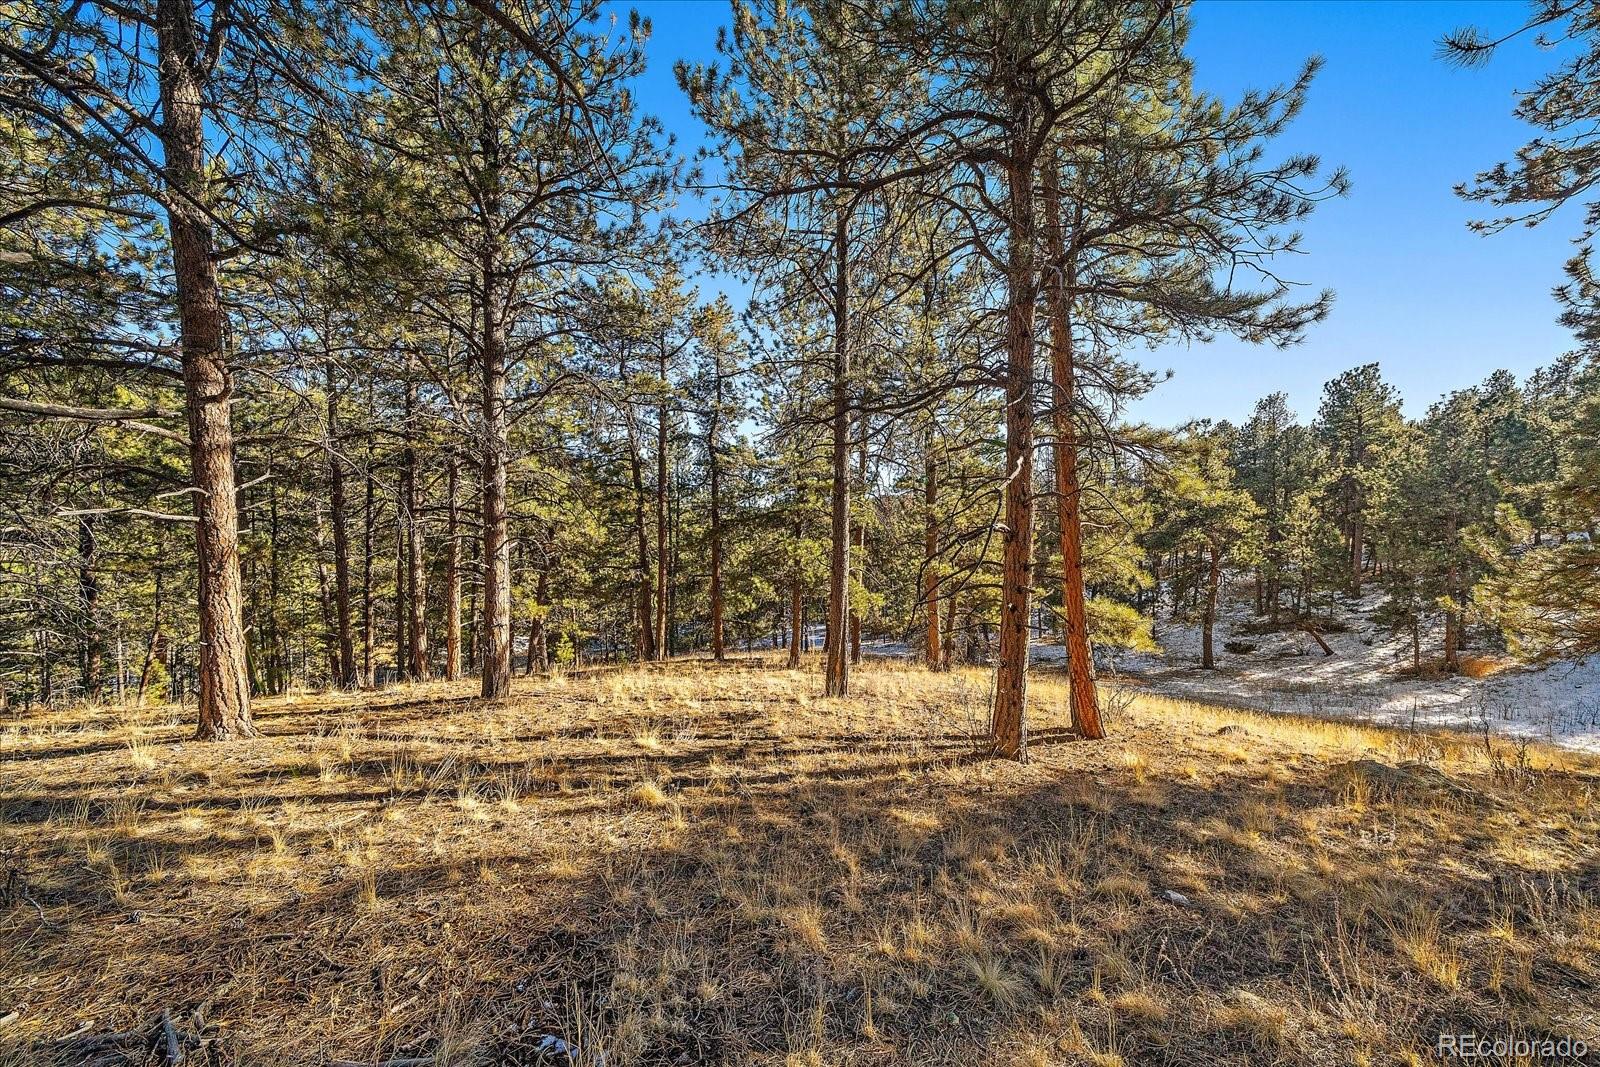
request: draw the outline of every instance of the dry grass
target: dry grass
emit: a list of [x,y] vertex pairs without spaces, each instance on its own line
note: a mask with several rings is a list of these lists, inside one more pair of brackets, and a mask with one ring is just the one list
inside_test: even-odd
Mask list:
[[[358,696],[299,696],[261,702],[262,740],[228,746],[196,745],[175,710],[78,709],[0,723],[0,1016],[21,1011],[0,1033],[0,1064],[80,1063],[87,1036],[147,1028],[165,1012],[208,1043],[190,1062],[304,1064],[429,1056],[437,1067],[552,1062],[533,1051],[545,1034],[568,1041],[582,1064],[1316,1064],[1426,1061],[1439,1030],[1579,1037],[1600,1048],[1595,1009],[1600,979],[1600,817],[1593,802],[1600,764],[1548,750],[1519,751],[1515,777],[1481,741],[1253,714],[1138,696],[1102,744],[1078,743],[1062,725],[1065,691],[1047,675],[1036,682],[1031,760],[1019,766],[974,758],[988,678],[883,665],[858,672],[851,700],[822,700],[819,676],[743,662],[520,681],[514,700],[487,706],[447,684]],[[1372,764],[1428,771],[1375,778]]]

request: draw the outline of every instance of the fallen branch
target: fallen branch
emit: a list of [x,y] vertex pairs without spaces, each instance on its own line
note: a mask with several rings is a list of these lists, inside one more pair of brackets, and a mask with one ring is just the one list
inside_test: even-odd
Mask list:
[[163,1010],[160,1022],[160,1026],[165,1044],[165,1062],[171,1067],[176,1067],[183,1062],[183,1054],[178,1033],[173,1023],[170,1010]]
[[1316,629],[1309,624],[1303,624],[1301,628],[1315,640],[1322,650],[1326,658],[1335,655],[1334,651]]

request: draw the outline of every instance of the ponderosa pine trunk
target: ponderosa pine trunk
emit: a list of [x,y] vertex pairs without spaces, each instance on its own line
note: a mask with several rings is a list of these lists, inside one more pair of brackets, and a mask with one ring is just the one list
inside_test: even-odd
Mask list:
[[1363,506],[1358,492],[1356,504],[1351,520],[1351,539],[1349,585],[1349,596],[1358,597],[1361,591],[1363,566],[1365,550],[1364,537],[1364,525],[1362,511]]
[[[710,572],[711,650],[714,661],[721,663],[725,658],[724,615],[724,598],[722,582],[723,550],[723,534],[721,517],[720,464],[717,446],[718,420],[713,416],[709,427],[707,440],[710,518]],[[717,386],[718,393],[715,401],[719,408],[721,400],[721,380],[719,375]]]
[[[869,473],[868,428],[865,412],[857,420],[859,431],[857,481],[862,491],[863,517],[865,514],[865,501],[867,481]],[[852,600],[849,612],[848,625],[850,645],[850,664],[857,667],[862,661],[862,622],[858,605]],[[859,519],[851,525],[858,584],[864,584],[865,550],[865,523]]]
[[1071,315],[1076,275],[1076,261],[1066,253],[1063,231],[1059,167],[1052,154],[1044,167],[1043,202],[1046,249],[1050,262],[1047,274],[1046,294],[1052,354],[1052,422],[1057,516],[1062,571],[1063,637],[1067,657],[1072,717],[1080,735],[1090,739],[1104,738],[1087,618],[1083,565],[1081,514],[1082,491],[1078,470],[1078,438],[1074,407],[1076,398],[1076,367]]
[[338,454],[338,414],[335,376],[331,363],[326,367],[327,446],[326,450],[330,484],[330,518],[334,559],[334,610],[337,638],[337,665],[334,684],[340,689],[354,689],[358,684],[353,639],[348,521],[344,465]]
[[447,472],[447,544],[445,611],[446,641],[446,679],[457,682],[462,676],[461,647],[461,543],[459,527],[459,459],[453,448],[449,454]]
[[[645,497],[639,439],[631,413],[627,418],[629,458],[634,500],[634,524],[637,556],[638,592],[638,639],[636,643],[637,659],[642,662],[656,659],[653,581],[646,516]],[[625,365],[622,376],[626,377]]]
[[1013,109],[1012,158],[1006,166],[1009,221],[1007,277],[1007,361],[1004,387],[1006,436],[1000,630],[991,736],[992,755],[1010,760],[1024,757],[1033,561],[1033,432],[1034,320],[1037,289],[1032,163],[1018,145],[1028,124],[1028,104],[1019,102]]
[[1443,655],[1443,669],[1449,673],[1457,673],[1460,669],[1459,653],[1461,622],[1460,612],[1453,606],[1459,603],[1459,569],[1455,559],[1458,522],[1457,517],[1453,511],[1447,520],[1445,544],[1451,555],[1446,575],[1446,596],[1452,606],[1446,610]]
[[369,687],[374,684],[375,621],[374,612],[374,559],[376,528],[376,484],[372,471],[374,461],[372,443],[369,435],[364,483],[362,586],[362,653],[361,676],[363,685]]
[[415,681],[428,681],[430,677],[426,612],[427,593],[424,560],[424,536],[420,504],[418,451],[416,445],[415,412],[417,393],[412,359],[408,358],[407,381],[405,393],[404,504],[407,515],[407,542],[406,577],[408,614],[407,637],[407,654],[410,677]]
[[530,631],[528,656],[530,668],[542,674],[549,673],[548,642],[548,587],[549,573],[547,565],[538,571],[535,588],[535,597],[537,608]]
[[662,394],[657,406],[657,421],[655,477],[655,504],[656,600],[653,624],[653,641],[656,660],[665,660],[669,655],[667,630],[668,614],[668,442],[669,419],[667,399],[667,356],[665,340],[661,342],[658,370],[659,384]]
[[410,680],[409,642],[407,634],[409,615],[407,604],[407,562],[408,558],[406,493],[404,488],[405,476],[403,468],[396,476],[395,497],[395,553],[394,562],[395,670],[396,680]]
[[[209,75],[210,62],[198,47],[194,0],[157,0],[156,14],[161,120],[158,127],[163,149],[168,214],[180,326],[180,347],[190,448],[198,566],[197,604],[200,629],[198,738],[215,740],[253,736],[240,566],[231,413],[233,382],[223,351],[224,323],[208,205],[211,186],[205,141],[202,79]],[[214,16],[212,34],[226,32],[221,19]]]
[[830,568],[824,690],[826,696],[841,697],[849,694],[849,660],[845,639],[849,593],[850,539],[850,415],[849,392],[850,358],[848,339],[849,321],[848,234],[846,213],[841,210],[836,217],[834,238],[836,256],[833,301],[834,352],[831,373],[831,486],[830,501],[831,523]]
[[930,433],[924,445],[924,503],[925,507],[923,596],[926,632],[925,662],[929,670],[939,671],[948,667],[940,631],[940,581],[938,555],[939,526],[936,508],[938,500],[938,471]]
[[1208,551],[1207,592],[1202,621],[1202,669],[1215,669],[1213,644],[1214,628],[1218,598],[1221,582],[1221,560],[1219,548],[1213,542]]
[[80,668],[82,693],[89,701],[98,701],[101,694],[100,680],[103,661],[103,643],[99,629],[99,584],[96,572],[97,540],[94,515],[79,516],[78,526],[79,536],[79,605],[82,634]]
[[787,664],[789,669],[799,668],[804,637],[804,613],[802,592],[798,581],[791,581],[790,586],[790,639]]
[[494,700],[509,695],[512,675],[511,592],[509,546],[508,463],[509,440],[504,313],[506,305],[505,283],[492,250],[484,254],[482,273],[483,297],[482,309],[483,331],[481,348],[482,488],[482,560],[484,573],[481,695]]

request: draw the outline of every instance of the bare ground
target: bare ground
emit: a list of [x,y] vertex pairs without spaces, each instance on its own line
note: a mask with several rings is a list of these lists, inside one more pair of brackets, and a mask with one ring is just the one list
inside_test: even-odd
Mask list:
[[854,698],[825,702],[815,671],[787,672],[750,660],[520,681],[513,700],[487,706],[450,684],[261,702],[262,739],[225,746],[190,742],[180,709],[78,709],[0,719],[0,1020],[0,1065],[164,1062],[172,1041],[187,1063],[292,1064],[580,1064],[1361,1064],[1427,1062],[1440,1032],[1581,1039],[1600,1049],[1600,760],[1555,750],[1262,715],[1127,694],[1106,743],[1080,743],[1063,726],[1064,688],[1038,678],[1030,760],[1020,765],[976,758],[989,679],[882,664],[858,673]]

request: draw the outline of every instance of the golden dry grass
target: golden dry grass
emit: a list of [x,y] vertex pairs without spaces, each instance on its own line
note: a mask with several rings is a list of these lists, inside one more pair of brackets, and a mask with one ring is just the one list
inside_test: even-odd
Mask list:
[[718,669],[698,663],[519,682],[514,699],[487,706],[452,685],[261,701],[262,740],[223,746],[193,743],[175,710],[82,709],[0,723],[0,1016],[26,1005],[0,1033],[0,1064],[78,1063],[93,1036],[147,1028],[169,1010],[197,1062],[303,1065],[423,1056],[443,1065],[541,1063],[533,1045],[548,1033],[572,1042],[582,1064],[1316,1064],[1426,1061],[1439,1029],[1579,1037],[1600,1048],[1600,857],[1596,762],[1537,748],[1512,760],[1471,740],[1259,715],[1140,696],[1113,723],[1109,742],[1079,743],[1063,726],[1064,690],[1046,675],[1037,681],[1030,761],[1020,765],[975,758],[990,684],[981,671],[938,675],[886,664],[859,671],[850,700],[822,700],[818,675],[741,662]]

